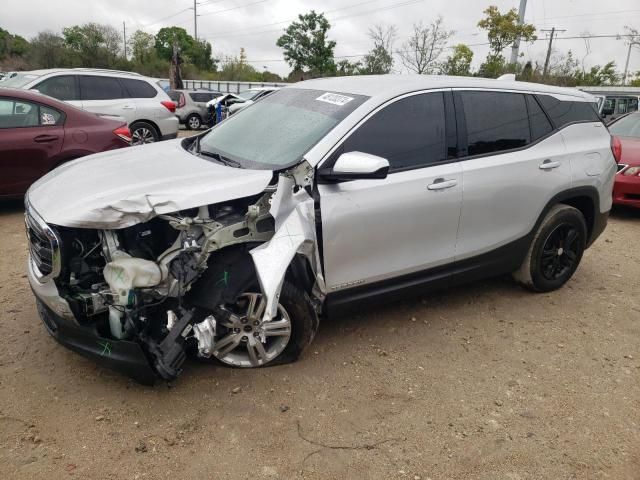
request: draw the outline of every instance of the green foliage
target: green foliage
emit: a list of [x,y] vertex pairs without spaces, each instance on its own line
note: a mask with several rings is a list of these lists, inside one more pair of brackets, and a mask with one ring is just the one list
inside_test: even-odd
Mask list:
[[94,23],[88,23],[81,26],[77,25],[65,28],[62,30],[65,45],[75,54],[74,66],[80,66],[94,68],[109,68],[114,62],[116,58],[120,53],[122,40],[118,31],[111,26]]
[[575,77],[578,85],[588,86],[609,85],[614,85],[618,83],[620,79],[620,75],[615,70],[615,61],[610,61],[602,67],[598,65],[594,66],[588,71],[577,71]]
[[390,26],[376,25],[368,30],[368,35],[374,43],[373,47],[363,59],[364,64],[360,69],[360,73],[367,74],[387,74],[391,72],[394,63],[393,54],[393,46],[397,33],[396,27],[392,25]]
[[504,73],[505,69],[505,60],[502,53],[505,48],[511,45],[519,38],[523,41],[528,42],[533,41],[537,38],[535,34],[535,26],[523,23],[522,25],[518,24],[519,15],[516,9],[511,9],[506,14],[501,14],[497,6],[490,6],[484,11],[485,17],[478,22],[479,27],[486,30],[491,50],[486,61],[480,69],[483,73],[492,78]]
[[466,44],[459,44],[454,47],[453,54],[447,58],[446,62],[442,65],[442,73],[447,75],[466,76],[471,75],[471,65],[473,58],[473,52]]
[[14,35],[0,27],[0,59],[14,56],[18,57],[23,56],[29,51],[29,42],[19,35]]
[[330,24],[323,14],[319,14],[312,10],[310,13],[298,15],[298,20],[291,23],[287,28],[282,36],[278,38],[276,45],[284,49],[284,58],[294,70],[302,71],[307,70],[318,76],[335,73],[336,67],[334,60],[334,49],[337,42],[327,40],[327,33],[330,28]]
[[63,37],[51,31],[44,31],[38,33],[31,41],[31,46],[29,58],[32,63],[42,68],[54,68],[67,67],[72,65],[71,55],[67,48]]
[[193,48],[194,40],[187,32],[184,28],[178,27],[164,27],[159,30],[155,37],[155,46],[156,52],[159,58],[167,60],[171,60],[173,52],[173,46],[176,45],[182,55],[188,55],[192,48]]
[[156,56],[155,47],[155,37],[152,35],[141,30],[137,30],[129,37],[128,41],[131,54],[132,60],[138,63],[145,63],[154,60]]
[[347,76],[358,75],[364,73],[362,63],[358,61],[359,62],[351,62],[347,59],[343,59],[338,62],[336,66],[336,76]]

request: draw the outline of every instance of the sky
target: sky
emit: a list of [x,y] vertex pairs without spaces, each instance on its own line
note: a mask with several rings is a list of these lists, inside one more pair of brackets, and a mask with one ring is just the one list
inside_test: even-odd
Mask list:
[[[375,24],[395,25],[399,32],[394,48],[401,49],[411,32],[413,24],[419,22],[429,23],[441,15],[446,29],[455,31],[449,44],[466,43],[474,52],[474,66],[478,67],[488,52],[486,32],[476,26],[487,6],[496,5],[502,11],[519,6],[519,0],[254,0],[197,0],[198,37],[211,42],[216,58],[238,54],[241,47],[245,48],[250,63],[259,70],[267,69],[285,76],[290,70],[276,41],[288,24],[300,14],[313,10],[325,13],[331,24],[329,38],[338,42],[334,52],[338,60],[343,57],[355,62],[372,47],[366,31]],[[109,23],[120,30],[125,23],[128,35],[138,28],[153,34],[163,26],[181,26],[194,35],[194,0],[6,0],[0,18],[0,27],[29,39],[42,30],[60,31],[65,26],[90,22]],[[554,28],[561,30],[554,41],[554,56],[571,50],[585,68],[615,60],[619,71],[623,70],[628,48],[624,41],[613,38],[567,39],[561,37],[625,34],[625,25],[640,29],[640,1],[634,0],[528,0],[525,21],[534,24],[538,30]],[[520,46],[525,58],[543,64],[548,43],[546,33],[538,31],[538,41]],[[640,45],[632,48],[629,72],[640,71]],[[397,73],[407,72],[397,57],[394,68]],[[508,59],[511,52],[507,49],[504,54]]]

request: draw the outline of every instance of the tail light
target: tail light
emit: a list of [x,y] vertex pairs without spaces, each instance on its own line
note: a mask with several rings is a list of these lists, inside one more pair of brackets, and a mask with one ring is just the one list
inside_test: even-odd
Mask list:
[[619,138],[616,136],[612,136],[611,139],[611,149],[616,163],[620,163],[621,159],[622,151],[622,145]]
[[186,101],[185,97],[183,93],[180,93],[179,99],[177,107],[180,108],[184,107],[186,105]]
[[129,128],[125,125],[114,130],[113,133],[114,134],[123,140],[128,143],[131,143],[132,139],[132,136]]
[[170,112],[175,113],[176,108],[176,104],[172,101],[161,101],[161,104],[169,110]]

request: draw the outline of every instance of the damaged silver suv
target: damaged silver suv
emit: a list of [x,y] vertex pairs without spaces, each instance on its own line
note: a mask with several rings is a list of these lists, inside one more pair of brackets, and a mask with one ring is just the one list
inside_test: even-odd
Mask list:
[[360,301],[388,301],[401,292],[420,292],[507,273],[535,292],[559,288],[574,274],[584,251],[605,228],[616,167],[608,133],[592,106],[592,97],[577,91],[525,83],[467,78],[404,76],[348,77],[307,81],[275,92],[206,132],[190,138],[90,156],[64,165],[33,184],[26,197],[26,223],[29,240],[28,275],[44,325],[61,344],[116,368],[144,383],[177,377],[188,354],[211,358],[233,367],[256,367],[294,361],[315,336],[320,318]]

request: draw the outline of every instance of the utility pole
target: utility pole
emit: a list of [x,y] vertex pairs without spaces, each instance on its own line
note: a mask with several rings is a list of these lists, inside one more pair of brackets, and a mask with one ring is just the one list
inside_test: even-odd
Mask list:
[[194,12],[194,38],[197,42],[198,38],[197,29],[197,0],[194,0],[193,4],[194,4],[193,8]]
[[[517,61],[519,53],[520,39],[521,38],[517,37],[512,47],[510,63],[514,65]],[[525,12],[526,8],[527,0],[520,0],[518,25],[522,25],[524,22]]]
[[628,47],[628,51],[626,59],[622,83],[623,86],[626,85],[626,81],[628,73],[628,69],[629,65],[631,51],[633,46],[636,45],[640,45],[640,42],[631,40],[630,39]]
[[123,37],[124,51],[124,55],[125,61],[127,58],[127,47],[126,28],[126,24],[124,20],[123,22]]
[[552,44],[554,36],[556,32],[563,32],[567,30],[556,30],[554,26],[551,30],[547,30],[543,29],[539,31],[546,32],[550,32],[550,36],[548,48],[545,62],[543,72],[543,77],[547,77],[549,63],[552,49]]

